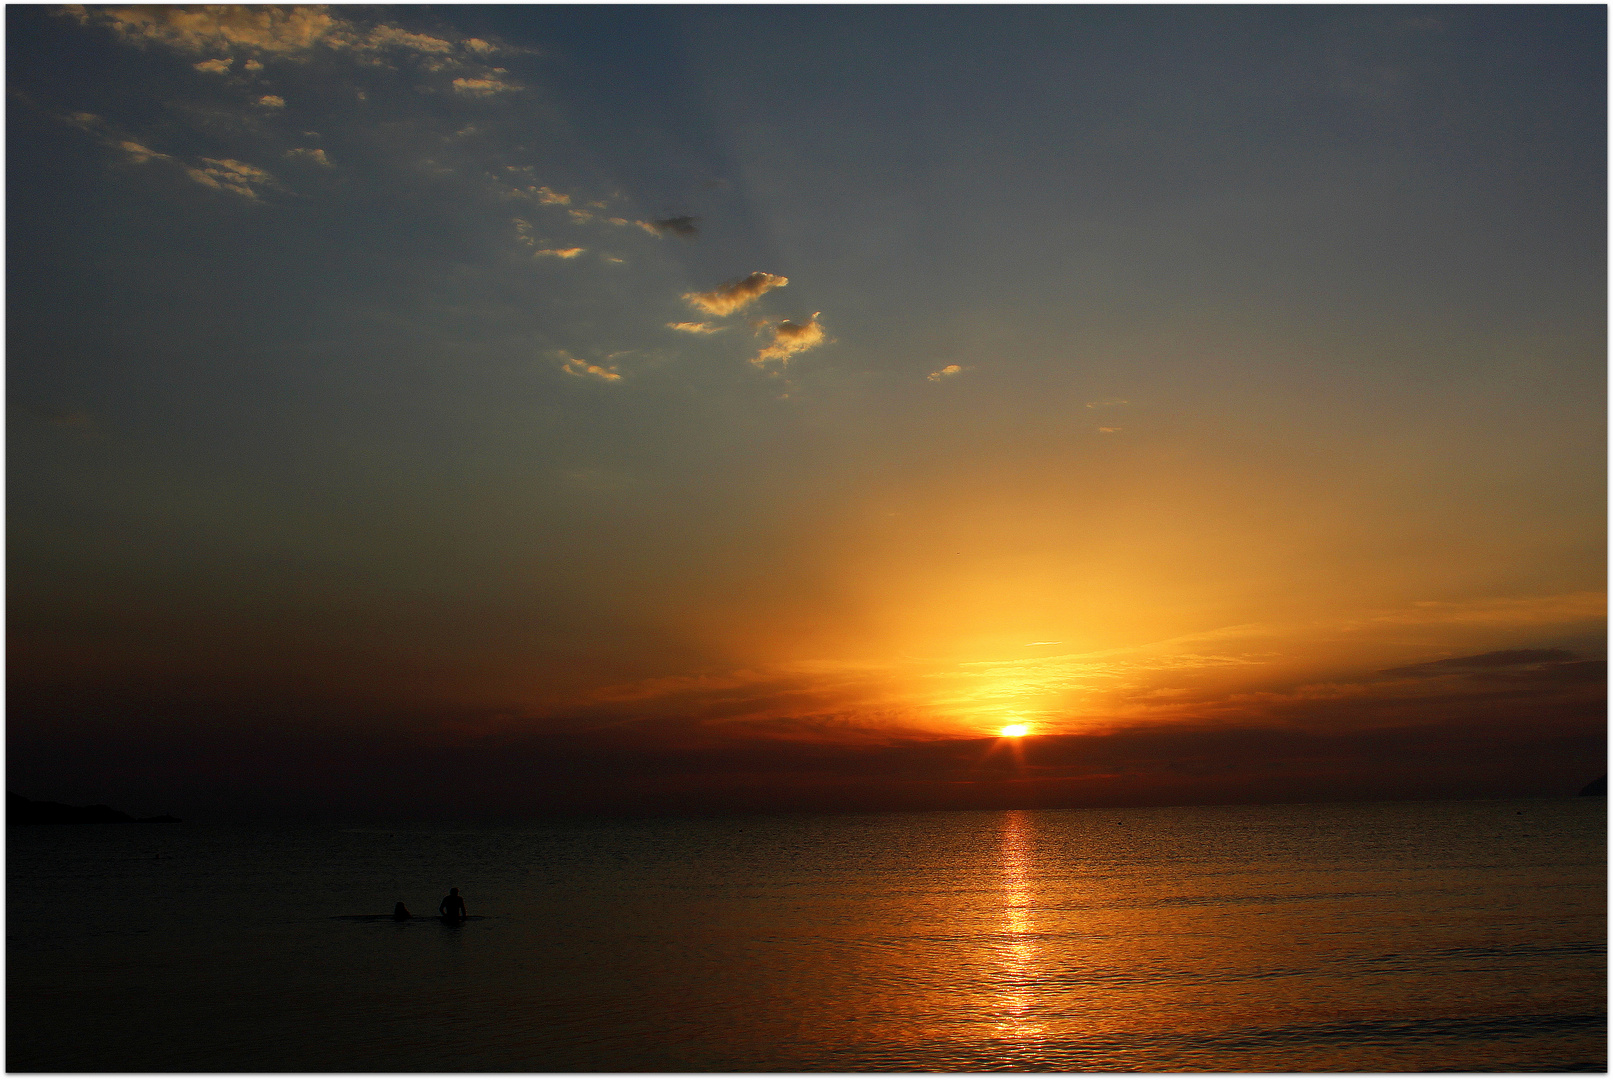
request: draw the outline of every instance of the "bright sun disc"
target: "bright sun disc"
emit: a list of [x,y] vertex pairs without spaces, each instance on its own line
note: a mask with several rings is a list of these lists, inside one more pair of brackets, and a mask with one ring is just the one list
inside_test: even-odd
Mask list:
[[1025,724],[1013,724],[1005,726],[1001,729],[1000,734],[1005,737],[1020,737],[1026,735],[1029,730],[1029,725]]

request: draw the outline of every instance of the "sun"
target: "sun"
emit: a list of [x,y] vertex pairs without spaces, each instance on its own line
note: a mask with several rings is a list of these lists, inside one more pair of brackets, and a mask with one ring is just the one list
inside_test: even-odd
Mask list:
[[1000,731],[1000,736],[1014,738],[1025,736],[1029,731],[1029,725],[1020,723],[1004,726]]

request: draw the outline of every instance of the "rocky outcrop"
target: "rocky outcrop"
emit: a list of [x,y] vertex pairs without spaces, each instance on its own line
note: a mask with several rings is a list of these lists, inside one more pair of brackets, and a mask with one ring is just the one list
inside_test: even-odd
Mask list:
[[1579,796],[1600,796],[1605,797],[1607,793],[1607,778],[1606,775],[1588,784],[1578,792]]
[[180,819],[167,815],[145,818],[137,818],[102,804],[80,807],[52,802],[31,800],[8,791],[7,796],[7,825],[69,824],[152,823],[178,823]]

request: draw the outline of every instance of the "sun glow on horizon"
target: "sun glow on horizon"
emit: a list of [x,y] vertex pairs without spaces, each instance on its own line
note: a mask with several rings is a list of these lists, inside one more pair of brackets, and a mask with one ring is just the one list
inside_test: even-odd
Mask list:
[[1027,735],[1029,731],[1029,724],[1018,723],[1005,726],[1000,729],[1000,734],[1003,737],[1016,738]]

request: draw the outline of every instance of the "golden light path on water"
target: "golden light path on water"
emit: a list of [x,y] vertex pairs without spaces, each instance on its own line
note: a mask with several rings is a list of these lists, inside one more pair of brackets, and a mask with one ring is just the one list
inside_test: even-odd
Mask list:
[[1029,825],[1025,811],[1016,811],[1006,813],[1001,851],[1001,891],[1002,928],[998,953],[1001,972],[999,998],[1000,1019],[996,1026],[1003,1038],[1025,1049],[1046,1034],[1045,1024],[1041,1022],[1034,998],[1041,958],[1033,927],[1036,881],[1030,848]]

